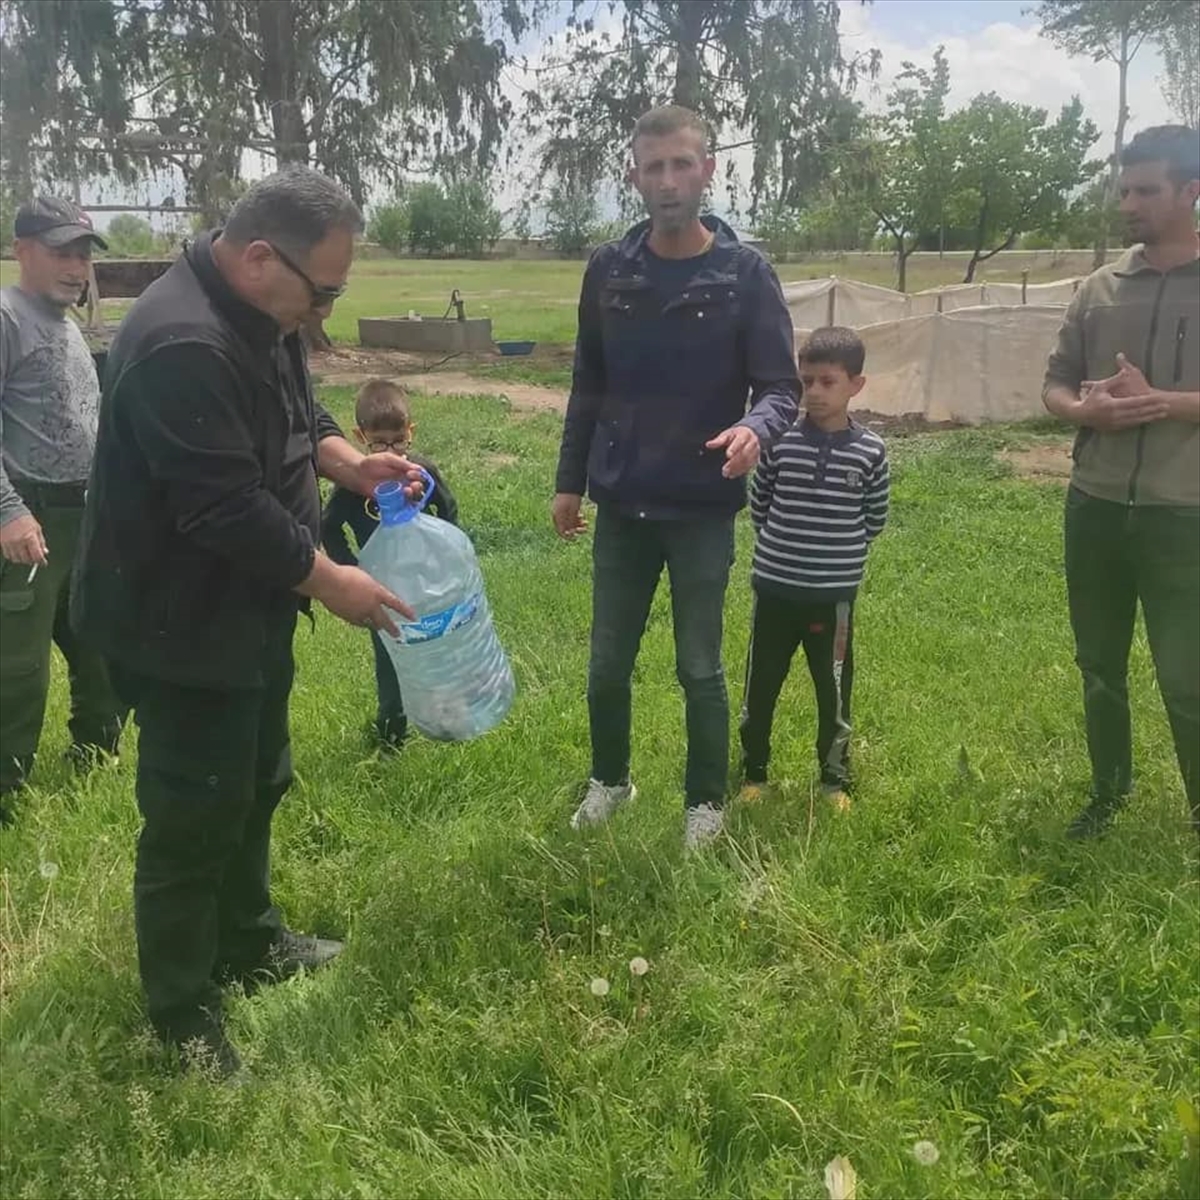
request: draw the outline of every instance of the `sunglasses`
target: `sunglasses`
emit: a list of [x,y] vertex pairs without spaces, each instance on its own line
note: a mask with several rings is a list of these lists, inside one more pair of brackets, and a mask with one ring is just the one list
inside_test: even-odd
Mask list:
[[345,293],[347,284],[334,287],[317,284],[292,260],[285,253],[272,243],[267,242],[277,258],[308,286],[313,307],[321,307],[332,304]]
[[411,437],[387,441],[383,440],[368,440],[366,444],[368,449],[372,453],[379,453],[390,452],[402,454],[406,451],[411,443]]

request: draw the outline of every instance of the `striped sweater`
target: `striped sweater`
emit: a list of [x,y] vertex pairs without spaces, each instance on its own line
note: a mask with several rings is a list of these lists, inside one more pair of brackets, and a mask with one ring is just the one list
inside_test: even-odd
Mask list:
[[878,435],[852,422],[847,429],[824,433],[806,418],[786,432],[762,457],[751,490],[751,516],[758,533],[751,574],[756,588],[806,602],[831,602],[853,598],[861,581],[869,543],[882,531],[888,514],[889,474],[885,445]]

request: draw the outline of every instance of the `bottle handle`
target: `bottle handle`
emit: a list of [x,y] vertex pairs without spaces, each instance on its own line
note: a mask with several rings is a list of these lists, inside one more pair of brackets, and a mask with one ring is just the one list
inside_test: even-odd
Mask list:
[[435,489],[435,482],[430,472],[423,467],[418,467],[423,484],[422,494],[420,500],[414,503],[415,510],[419,512],[423,511],[429,503]]

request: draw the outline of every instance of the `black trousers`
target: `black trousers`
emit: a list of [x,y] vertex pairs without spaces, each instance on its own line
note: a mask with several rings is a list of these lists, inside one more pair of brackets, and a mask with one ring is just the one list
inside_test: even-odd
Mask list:
[[822,784],[832,789],[849,787],[850,698],[853,680],[853,600],[825,603],[793,602],[756,589],[740,731],[743,750],[743,778],[748,782],[766,782],[770,752],[770,741],[776,703],[797,649],[803,646],[816,695],[818,710],[817,756]]
[[1131,724],[1127,688],[1128,661],[1138,604],[1140,600],[1158,684],[1167,712],[1186,793],[1194,820],[1200,828],[1200,508],[1134,507],[1097,499],[1072,487],[1067,496],[1065,522],[1065,565],[1071,621],[1076,643],[1076,659],[1083,676],[1084,712],[1094,796],[1118,801],[1130,791],[1132,780]]
[[283,928],[281,917],[271,900],[269,882],[270,825],[275,810],[292,780],[287,708],[294,674],[292,651],[295,613],[278,616],[264,647],[264,685],[257,689],[217,690],[183,687],[113,667],[114,684],[134,710],[140,736],[136,792],[143,823],[137,851],[134,898],[140,972],[152,1024],[164,1039],[181,1042],[210,1030],[221,1020],[220,976],[251,970],[262,962]]

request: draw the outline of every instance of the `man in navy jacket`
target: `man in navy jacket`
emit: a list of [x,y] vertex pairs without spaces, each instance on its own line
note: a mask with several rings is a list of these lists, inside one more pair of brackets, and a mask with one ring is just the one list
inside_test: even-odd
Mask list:
[[800,398],[791,322],[776,275],[762,256],[742,244],[722,221],[698,213],[715,167],[703,121],[687,109],[666,106],[643,115],[635,127],[630,178],[645,202],[650,218],[594,252],[583,278],[573,380],[558,464],[552,519],[559,534],[570,541],[585,529],[579,510],[585,489],[597,507],[593,549],[593,617],[588,685],[592,754],[591,779],[571,824],[576,828],[602,823],[637,793],[629,777],[631,677],[646,619],[664,564],[670,579],[678,677],[685,693],[688,748],[685,781],[685,845],[692,849],[719,835],[728,774],[729,712],[721,656],[723,602],[734,551],[734,517],[745,502],[744,477],[756,467],[760,453],[794,422]]

